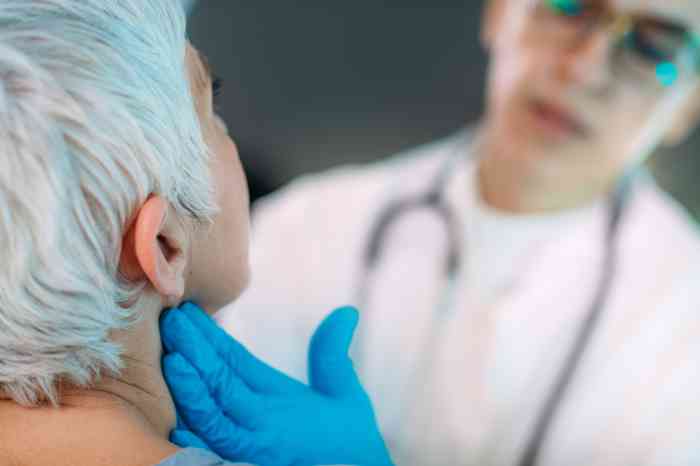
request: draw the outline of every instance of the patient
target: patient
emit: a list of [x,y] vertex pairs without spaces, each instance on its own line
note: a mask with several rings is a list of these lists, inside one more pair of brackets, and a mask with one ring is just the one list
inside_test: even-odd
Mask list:
[[248,281],[248,200],[246,183],[235,146],[222,121],[212,110],[212,82],[206,63],[186,39],[186,18],[178,0],[1,0],[0,7],[0,258],[0,393],[0,465],[42,466],[153,465],[179,451],[167,438],[175,423],[174,405],[160,372],[161,346],[157,320],[162,310],[191,298],[211,313],[237,297]]

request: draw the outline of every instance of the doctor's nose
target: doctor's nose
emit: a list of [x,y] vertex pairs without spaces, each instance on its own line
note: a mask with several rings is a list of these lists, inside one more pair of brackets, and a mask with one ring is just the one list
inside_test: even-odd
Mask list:
[[602,29],[596,29],[581,36],[567,47],[562,50],[556,67],[557,77],[563,84],[576,85],[596,94],[604,94],[610,90],[614,79],[612,67],[613,63],[613,54],[615,38],[612,32]]

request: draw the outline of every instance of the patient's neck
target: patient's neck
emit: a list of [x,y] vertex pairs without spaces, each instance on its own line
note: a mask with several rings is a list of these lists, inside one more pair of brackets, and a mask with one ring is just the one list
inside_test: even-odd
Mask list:
[[8,399],[0,399],[0,463],[30,466],[49,464],[60,466],[93,465],[98,456],[104,466],[123,466],[127,464],[155,464],[178,449],[167,441],[169,432],[175,425],[174,405],[161,372],[161,347],[158,323],[161,303],[159,299],[143,297],[133,310],[145,316],[138,324],[131,328],[112,335],[112,340],[124,346],[124,369],[119,376],[103,376],[92,388],[79,388],[63,385],[60,390],[60,409],[47,404],[34,408],[24,408]]
[[138,324],[128,329],[111,333],[112,340],[122,345],[124,349],[122,356],[125,367],[118,376],[103,375],[93,388],[85,389],[68,389],[63,392],[64,401],[74,407],[86,406],[91,408],[102,405],[107,408],[116,409],[128,409],[145,420],[149,428],[160,437],[167,439],[170,431],[175,427],[176,421],[174,404],[162,374],[161,363],[162,350],[158,320],[162,306],[158,297],[144,297],[137,305],[139,311],[144,317]]

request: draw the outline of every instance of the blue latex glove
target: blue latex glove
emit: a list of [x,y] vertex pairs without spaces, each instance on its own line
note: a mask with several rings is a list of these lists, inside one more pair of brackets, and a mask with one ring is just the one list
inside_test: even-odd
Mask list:
[[177,412],[177,422],[176,427],[170,434],[170,440],[171,442],[184,448],[189,447],[193,447],[210,450],[207,444],[193,433],[187,425],[183,422],[181,415]]
[[355,308],[338,308],[320,324],[312,338],[309,350],[309,386],[304,385],[259,360],[222,329],[202,309],[187,301],[178,308],[167,311],[161,318],[161,334],[166,352],[163,361],[163,371],[178,410],[178,427],[171,434],[171,441],[182,446],[207,446],[225,460],[247,462],[265,466],[343,464],[388,466],[393,464],[377,426],[371,403],[359,381],[347,352],[359,317]]

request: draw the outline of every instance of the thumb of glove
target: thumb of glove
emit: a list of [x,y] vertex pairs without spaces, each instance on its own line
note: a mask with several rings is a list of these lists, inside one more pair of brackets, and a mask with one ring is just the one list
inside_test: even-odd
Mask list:
[[211,450],[206,444],[206,443],[190,431],[178,429],[171,431],[169,438],[170,442],[175,444],[183,448],[193,447],[207,450]]
[[352,361],[348,355],[348,350],[358,323],[359,315],[356,309],[352,307],[344,307],[335,310],[328,316],[324,320],[315,331],[310,343],[308,359],[309,365],[309,380],[312,388],[326,395],[333,397],[343,397],[364,392],[354,369]]

